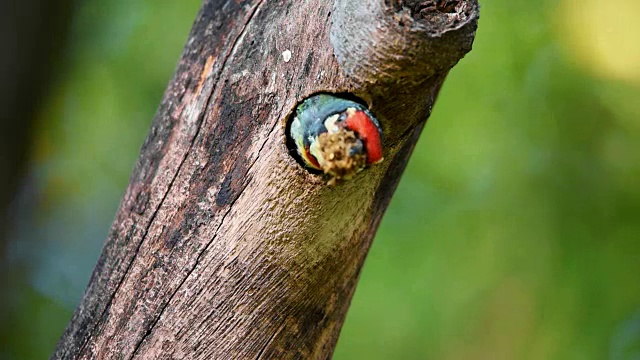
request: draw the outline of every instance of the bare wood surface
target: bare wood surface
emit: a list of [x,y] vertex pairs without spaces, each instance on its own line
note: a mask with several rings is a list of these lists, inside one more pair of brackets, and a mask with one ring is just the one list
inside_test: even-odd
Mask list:
[[[204,1],[194,25],[182,58],[157,113],[104,248],[83,299],[52,357],[56,359],[157,358],[168,359],[327,358],[331,356],[369,246],[448,70],[471,48],[479,13],[475,0],[458,1],[454,13],[438,7],[431,12],[416,12],[401,2],[377,0],[240,1]],[[299,101],[319,91],[351,92],[366,100],[381,122],[385,132],[385,162],[358,174],[354,179],[329,187],[321,176],[310,174],[292,159],[285,144],[286,119]],[[288,50],[293,55],[289,59],[281,54]]]

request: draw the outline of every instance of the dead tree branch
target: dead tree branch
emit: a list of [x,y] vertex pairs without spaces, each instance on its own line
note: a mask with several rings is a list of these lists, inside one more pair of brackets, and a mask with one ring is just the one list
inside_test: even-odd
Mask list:
[[[239,1],[204,0],[180,62],[156,116],[86,293],[55,353],[55,359],[156,358],[238,359],[253,358],[330,358],[369,246],[448,70],[471,48],[479,12],[476,0],[465,0],[417,13],[400,1],[379,0]],[[285,123],[298,102],[317,92],[350,92],[365,100],[381,122],[385,133],[385,161],[358,174],[354,179],[329,187],[321,176],[308,173],[289,154],[285,138]]]

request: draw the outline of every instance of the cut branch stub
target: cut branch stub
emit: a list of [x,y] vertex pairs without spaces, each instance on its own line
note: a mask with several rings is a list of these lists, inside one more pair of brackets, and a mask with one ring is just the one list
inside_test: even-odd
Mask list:
[[[418,123],[427,119],[441,83],[449,70],[472,48],[479,12],[478,1],[444,1],[440,0],[422,1],[385,0],[369,1],[335,0],[331,40],[340,67],[352,83],[352,91],[371,103],[371,107],[385,124],[385,132],[392,143]],[[400,119],[397,114],[405,115]]]

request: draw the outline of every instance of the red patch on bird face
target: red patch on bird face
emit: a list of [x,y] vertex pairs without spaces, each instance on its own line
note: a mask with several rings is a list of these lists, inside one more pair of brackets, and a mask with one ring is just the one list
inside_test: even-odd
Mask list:
[[313,167],[318,170],[322,169],[320,165],[315,156],[312,155],[309,148],[305,146],[304,151],[304,152],[305,153],[301,154],[307,162],[307,163]]
[[357,110],[355,111],[348,111],[347,119],[344,122],[346,128],[357,133],[358,137],[363,141],[365,149],[367,153],[367,164],[374,164],[379,162],[383,159],[382,142],[380,131],[376,125],[364,111]]

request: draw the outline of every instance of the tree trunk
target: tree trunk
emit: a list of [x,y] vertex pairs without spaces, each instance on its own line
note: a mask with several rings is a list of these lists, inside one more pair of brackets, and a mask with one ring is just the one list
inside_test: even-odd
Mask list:
[[[180,62],[159,109],[83,299],[52,357],[57,359],[150,358],[244,359],[249,358],[327,358],[331,356],[362,266],[377,227],[398,182],[447,72],[471,48],[479,12],[476,0],[406,2],[395,0],[219,1],[205,0],[197,17]],[[385,161],[358,174],[355,178],[330,187],[322,176],[308,173],[290,155],[286,145],[285,123],[298,102],[317,92],[350,92],[364,99],[381,122],[384,130]]]

